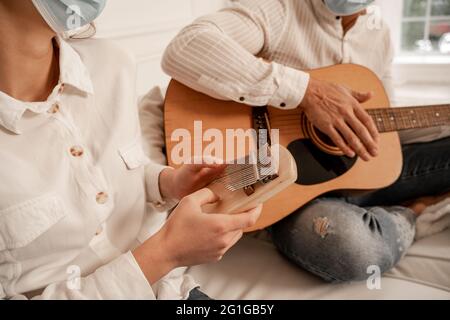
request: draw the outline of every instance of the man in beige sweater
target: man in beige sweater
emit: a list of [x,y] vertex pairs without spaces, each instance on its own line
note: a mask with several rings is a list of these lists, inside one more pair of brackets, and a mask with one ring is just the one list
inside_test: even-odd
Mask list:
[[[382,79],[387,90],[391,94],[391,66],[394,55],[388,28],[374,10],[367,8],[374,0],[239,0],[232,7],[199,19],[183,30],[170,44],[163,59],[163,69],[172,77],[194,89],[220,99],[232,100],[252,106],[270,105],[284,110],[303,108],[310,121],[333,140],[350,157],[360,156],[366,162],[377,156],[379,134],[373,121],[360,104],[371,98],[371,93],[356,92],[340,86],[314,79],[302,71],[342,63],[355,63],[368,67]],[[330,197],[317,200],[274,226],[270,230],[275,244],[290,260],[326,280],[339,282],[367,279],[369,270],[376,266],[383,272],[393,267],[402,257],[413,241],[416,218],[428,204],[439,202],[443,197],[433,197],[438,193],[450,190],[450,139],[440,139],[448,135],[448,128],[438,128],[432,131],[407,132],[402,137],[405,163],[401,178],[391,187],[357,198]],[[420,199],[406,207],[393,205],[423,196],[433,196]]]

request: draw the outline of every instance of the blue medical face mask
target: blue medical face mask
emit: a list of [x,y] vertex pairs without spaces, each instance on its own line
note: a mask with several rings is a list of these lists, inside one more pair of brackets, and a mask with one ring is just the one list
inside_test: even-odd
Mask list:
[[80,28],[94,21],[102,12],[106,4],[106,0],[31,0],[44,19],[53,30],[57,33],[62,33]]
[[327,7],[335,14],[341,16],[348,16],[359,12],[365,9],[375,1],[373,0],[324,0]]

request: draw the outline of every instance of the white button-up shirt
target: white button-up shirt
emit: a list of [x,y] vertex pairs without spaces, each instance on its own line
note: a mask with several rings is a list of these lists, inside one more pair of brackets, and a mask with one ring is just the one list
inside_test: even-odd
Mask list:
[[[366,66],[379,76],[393,101],[392,74],[392,64],[394,53],[388,26],[382,19],[380,11],[373,7],[368,10],[368,14],[360,16],[354,26],[344,35],[340,17],[336,17],[321,0],[240,0],[235,2],[234,6],[201,18],[181,31],[168,48],[163,59],[163,68],[169,75],[195,89],[214,97],[243,103],[254,106],[270,105],[282,109],[295,109],[301,103],[309,82],[309,75],[303,71],[344,63],[352,63]],[[401,133],[403,142],[428,141],[450,135],[450,126],[436,128],[415,130]]]
[[130,251],[144,241],[161,226],[166,216],[164,212],[171,204],[163,200],[159,190],[158,177],[165,166],[153,163],[148,158],[152,143],[146,139],[160,134],[160,119],[152,119],[153,110],[142,110],[145,140],[142,144],[135,88],[135,65],[128,55],[109,43],[101,40],[81,40],[68,43],[58,38],[60,50],[60,80],[46,102],[29,103],[21,102],[0,91],[0,298],[23,298],[23,294],[43,299],[123,299],[186,298],[195,284],[191,278],[175,271],[152,287],[147,281]]

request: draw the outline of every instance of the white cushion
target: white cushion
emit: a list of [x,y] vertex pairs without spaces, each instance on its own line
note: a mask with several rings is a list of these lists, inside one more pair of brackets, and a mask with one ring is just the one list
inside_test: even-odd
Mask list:
[[394,269],[387,273],[387,276],[394,278],[402,279],[440,288],[444,290],[450,291],[450,228],[440,233],[431,237],[425,238],[417,242],[411,247],[406,256]]
[[450,299],[450,230],[416,243],[411,249],[408,254],[394,270],[381,279],[381,290],[369,290],[365,282],[349,284],[329,284],[294,265],[281,256],[273,245],[267,241],[248,236],[244,237],[219,263],[194,267],[187,270],[202,286],[202,290],[215,299],[264,299],[365,299]]

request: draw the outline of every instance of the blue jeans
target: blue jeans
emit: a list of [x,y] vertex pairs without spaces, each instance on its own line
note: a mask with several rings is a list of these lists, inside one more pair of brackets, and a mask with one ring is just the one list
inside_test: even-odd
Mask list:
[[331,194],[316,200],[273,226],[271,230],[273,240],[278,249],[290,260],[299,266],[330,282],[365,281],[372,273],[369,268],[376,266],[383,273],[395,266],[413,242],[415,231],[415,213],[408,208],[396,205],[422,196],[435,195],[450,191],[450,138],[427,143],[403,145],[404,165],[401,177],[392,186],[361,196],[347,197],[339,193]]
[[195,288],[190,291],[189,296],[187,300],[214,300],[211,298],[200,290],[199,288]]

